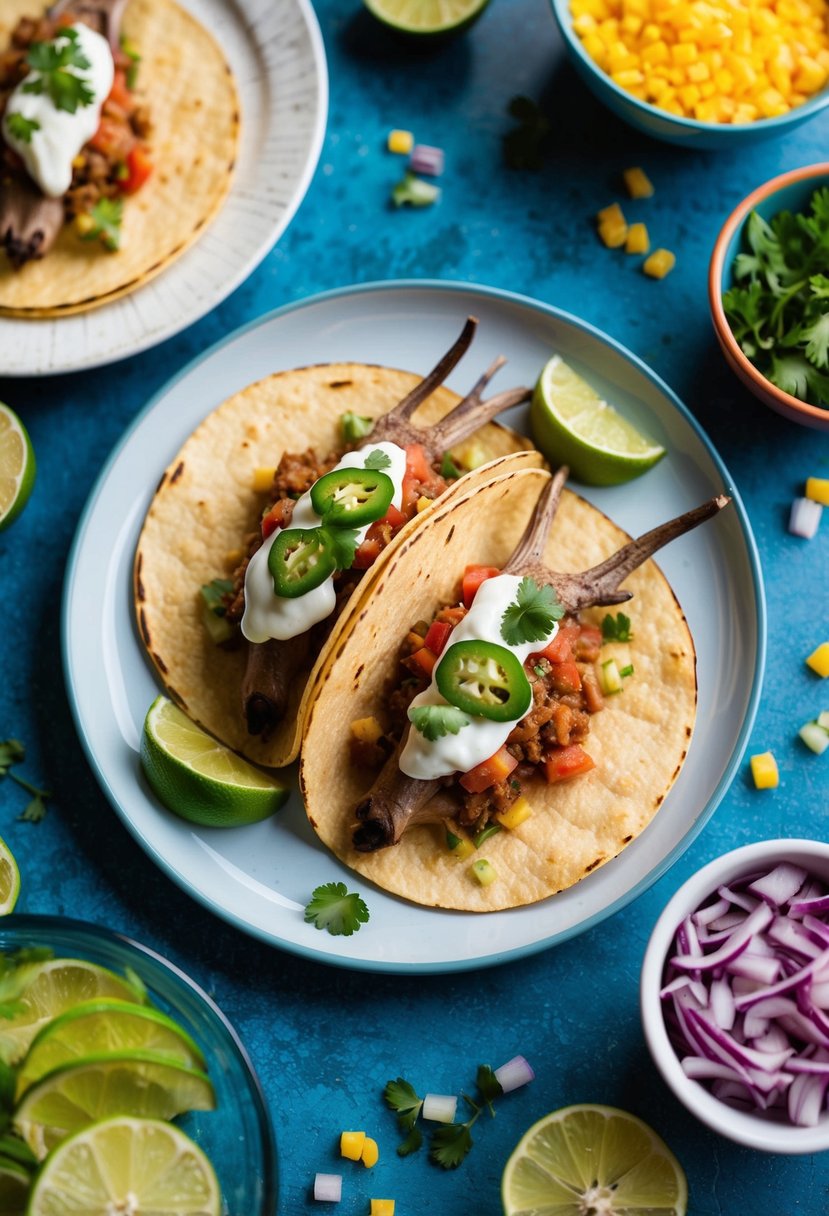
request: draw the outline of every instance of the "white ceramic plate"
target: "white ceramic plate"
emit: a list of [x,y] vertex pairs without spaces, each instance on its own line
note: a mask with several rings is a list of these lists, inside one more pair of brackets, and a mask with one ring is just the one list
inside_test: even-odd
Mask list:
[[[76,538],[65,586],[63,633],[65,672],[80,736],[108,798],[145,849],[174,880],[221,916],[273,944],[335,964],[372,970],[458,970],[512,959],[573,936],[618,909],[657,879],[690,843],[721,799],[741,758],[755,713],[764,663],[765,611],[759,564],[745,512],[717,455],[687,410],[644,365],[612,341],[571,316],[521,297],[464,284],[384,283],[323,295],[278,311],[235,334],[194,362],[151,402],[116,449],[91,495]],[[332,360],[356,360],[426,371],[456,335],[469,312],[481,319],[477,339],[448,383],[462,393],[499,352],[509,357],[500,384],[532,383],[549,354],[558,350],[667,448],[668,456],[641,479],[626,486],[586,491],[588,497],[634,535],[726,489],[735,503],[712,524],[679,539],[659,559],[685,610],[697,646],[700,699],[696,732],[682,774],[649,829],[617,858],[566,892],[533,906],[484,916],[425,909],[390,896],[355,875],[324,849],[308,826],[298,794],[272,821],[234,830],[197,830],[160,807],[142,778],[137,751],[144,714],[158,690],[136,636],[131,597],[131,566],[140,526],[160,473],[201,418],[232,393],[275,370]],[[304,923],[303,910],[315,886],[338,878],[363,892],[371,920],[353,937],[333,937]]]
[[229,295],[255,268],[287,226],[305,194],[319,156],[327,119],[328,85],[325,53],[319,27],[309,0],[179,0],[218,39],[236,78],[242,116],[240,149],[231,190],[217,217],[189,250],[145,286],[96,310],[68,317],[39,320],[0,317],[0,376],[48,375],[98,366],[144,351],[195,322]]

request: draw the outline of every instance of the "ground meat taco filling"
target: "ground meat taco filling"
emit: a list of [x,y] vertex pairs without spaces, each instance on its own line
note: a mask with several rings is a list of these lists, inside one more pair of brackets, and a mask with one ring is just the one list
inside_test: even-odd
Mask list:
[[[590,770],[595,765],[585,747],[592,715],[603,710],[605,700],[595,669],[602,643],[602,631],[598,626],[566,613],[552,641],[527,659],[523,667],[532,688],[532,705],[528,713],[514,724],[499,752],[466,773],[456,773],[441,779],[442,793],[449,793],[457,803],[456,824],[474,836],[487,829],[522,796],[526,783],[539,776],[549,783],[570,779]],[[353,722],[349,745],[351,762],[359,767],[381,768],[395,750],[409,722],[408,711],[413,700],[429,686],[437,660],[449,644],[453,632],[467,614],[480,582],[499,573],[495,568],[468,566],[458,602],[442,607],[431,620],[415,623],[401,645],[397,673],[385,691],[383,723],[374,717]]]

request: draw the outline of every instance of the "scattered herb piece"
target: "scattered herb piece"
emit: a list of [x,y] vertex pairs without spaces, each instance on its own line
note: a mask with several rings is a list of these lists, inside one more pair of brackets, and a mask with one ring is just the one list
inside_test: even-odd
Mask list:
[[32,134],[41,129],[40,123],[35,119],[31,119],[19,112],[14,112],[6,115],[6,124],[9,134],[15,139],[27,143],[31,143]]
[[632,664],[628,664],[620,669],[619,673],[621,677],[625,678],[634,675],[634,668]]
[[358,542],[358,533],[357,529],[339,528],[335,527],[327,530],[332,546],[332,553],[338,570],[348,570],[353,563]]
[[462,476],[462,470],[455,462],[450,453],[447,451],[443,453],[440,469],[440,475],[446,480],[456,479]]
[[134,91],[137,83],[138,72],[142,57],[133,43],[128,39],[122,35],[120,41],[120,45],[123,52],[127,55],[131,62],[126,74],[125,82],[127,87],[130,91]]
[[5,777],[13,764],[21,762],[25,759],[25,747],[18,739],[10,739],[5,741],[0,742],[0,778]]
[[27,57],[28,66],[39,75],[23,84],[22,93],[40,95],[46,92],[57,109],[74,114],[78,108],[90,105],[94,100],[94,94],[87,79],[68,69],[73,67],[79,71],[87,70],[91,65],[78,44],[80,38],[76,29],[66,28],[59,31],[52,41],[31,43]]
[[486,840],[501,831],[501,825],[496,822],[489,824],[473,837],[473,842],[477,850]]
[[349,893],[344,882],[331,882],[317,887],[312,894],[312,898],[306,907],[304,919],[306,923],[313,923],[318,930],[326,929],[333,935],[350,936],[369,920],[369,912],[365,903],[358,893]]
[[364,465],[365,469],[379,471],[387,468],[391,466],[391,457],[380,449],[375,449],[365,458]]
[[348,443],[355,442],[371,433],[374,427],[374,419],[356,414],[352,411],[347,411],[342,414],[340,421],[341,429],[344,441]]
[[553,624],[564,615],[564,609],[558,602],[553,588],[549,586],[539,586],[531,577],[524,577],[520,583],[515,601],[507,607],[502,617],[501,636],[511,646],[546,639],[552,629]]
[[423,705],[409,708],[408,717],[415,727],[428,741],[432,742],[449,734],[455,735],[472,721],[468,715],[453,705]]
[[466,1123],[459,1124],[455,1123],[440,1126],[432,1134],[429,1153],[430,1158],[445,1169],[453,1169],[459,1166],[473,1146],[473,1142],[470,1129],[477,1116],[478,1112]]
[[545,668],[540,665],[534,665],[533,670],[536,676],[542,679],[546,674]]
[[122,199],[111,199],[103,196],[87,214],[93,225],[83,233],[81,239],[89,241],[96,239],[100,240],[109,251],[117,251],[120,246],[123,205]]
[[394,188],[391,197],[393,203],[396,208],[407,204],[416,207],[428,206],[436,202],[440,197],[440,188],[424,181],[408,171]]
[[233,591],[233,580],[216,578],[208,584],[202,586],[200,592],[206,608],[217,617],[225,617],[227,610],[224,597]]
[[520,95],[512,98],[508,107],[509,115],[518,121],[519,125],[506,133],[503,138],[503,150],[505,162],[509,168],[517,170],[538,170],[542,167],[544,158],[542,148],[543,142],[550,131],[550,123],[546,115],[536,102],[525,96]]
[[25,747],[18,739],[11,739],[0,742],[0,781],[7,776],[32,796],[19,818],[21,820],[31,822],[40,822],[46,814],[46,802],[51,796],[50,792],[38,788],[11,770],[13,765],[20,763],[25,759]]
[[602,641],[616,641],[624,643],[631,641],[633,637],[631,630],[631,619],[621,612],[614,615],[607,613],[601,622]]

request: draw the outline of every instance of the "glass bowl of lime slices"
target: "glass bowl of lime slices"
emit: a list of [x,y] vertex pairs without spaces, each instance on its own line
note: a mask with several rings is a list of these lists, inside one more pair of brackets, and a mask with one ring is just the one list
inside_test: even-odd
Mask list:
[[60,917],[11,914],[0,921],[0,1099],[10,1119],[0,1138],[0,1195],[16,1209],[37,1216],[69,1216],[81,1192],[91,1211],[173,1210],[187,1216],[275,1216],[277,1200],[276,1152],[272,1128],[260,1085],[236,1032],[214,1002],[179,969],[148,948],[103,928]]

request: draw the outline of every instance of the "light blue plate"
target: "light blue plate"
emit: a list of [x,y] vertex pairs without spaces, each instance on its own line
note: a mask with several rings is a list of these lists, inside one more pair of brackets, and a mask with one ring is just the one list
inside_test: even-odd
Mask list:
[[[644,364],[596,329],[550,306],[493,289],[438,282],[391,282],[341,290],[285,307],[241,330],[197,359],[152,400],[118,445],[89,497],[70,558],[63,602],[63,648],[66,679],[81,740],[107,797],[150,856],[196,899],[245,931],[288,950],[342,966],[379,971],[455,971],[501,962],[537,951],[580,933],[622,907],[652,884],[687,848],[720,802],[740,762],[756,711],[765,656],[765,606],[756,548],[743,506],[715,450],[685,407]],[[566,892],[526,908],[484,915],[446,912],[410,905],[358,878],[324,849],[307,823],[298,794],[275,819],[238,830],[200,830],[170,814],[157,803],[140,774],[138,745],[143,718],[158,689],[134,632],[130,570],[139,530],[160,474],[201,419],[228,396],[273,371],[325,361],[360,361],[425,371],[447,347],[470,312],[480,319],[477,339],[448,384],[463,393],[498,353],[508,357],[499,385],[532,384],[546,359],[556,350],[669,451],[646,476],[626,486],[586,491],[587,497],[634,535],[724,490],[734,504],[714,522],[674,542],[659,560],[680,599],[697,646],[700,699],[696,730],[684,769],[652,824],[623,854]],[[351,938],[333,937],[304,923],[303,911],[314,887],[337,878],[364,892],[371,920]],[[526,423],[521,412],[508,420],[520,428]]]

